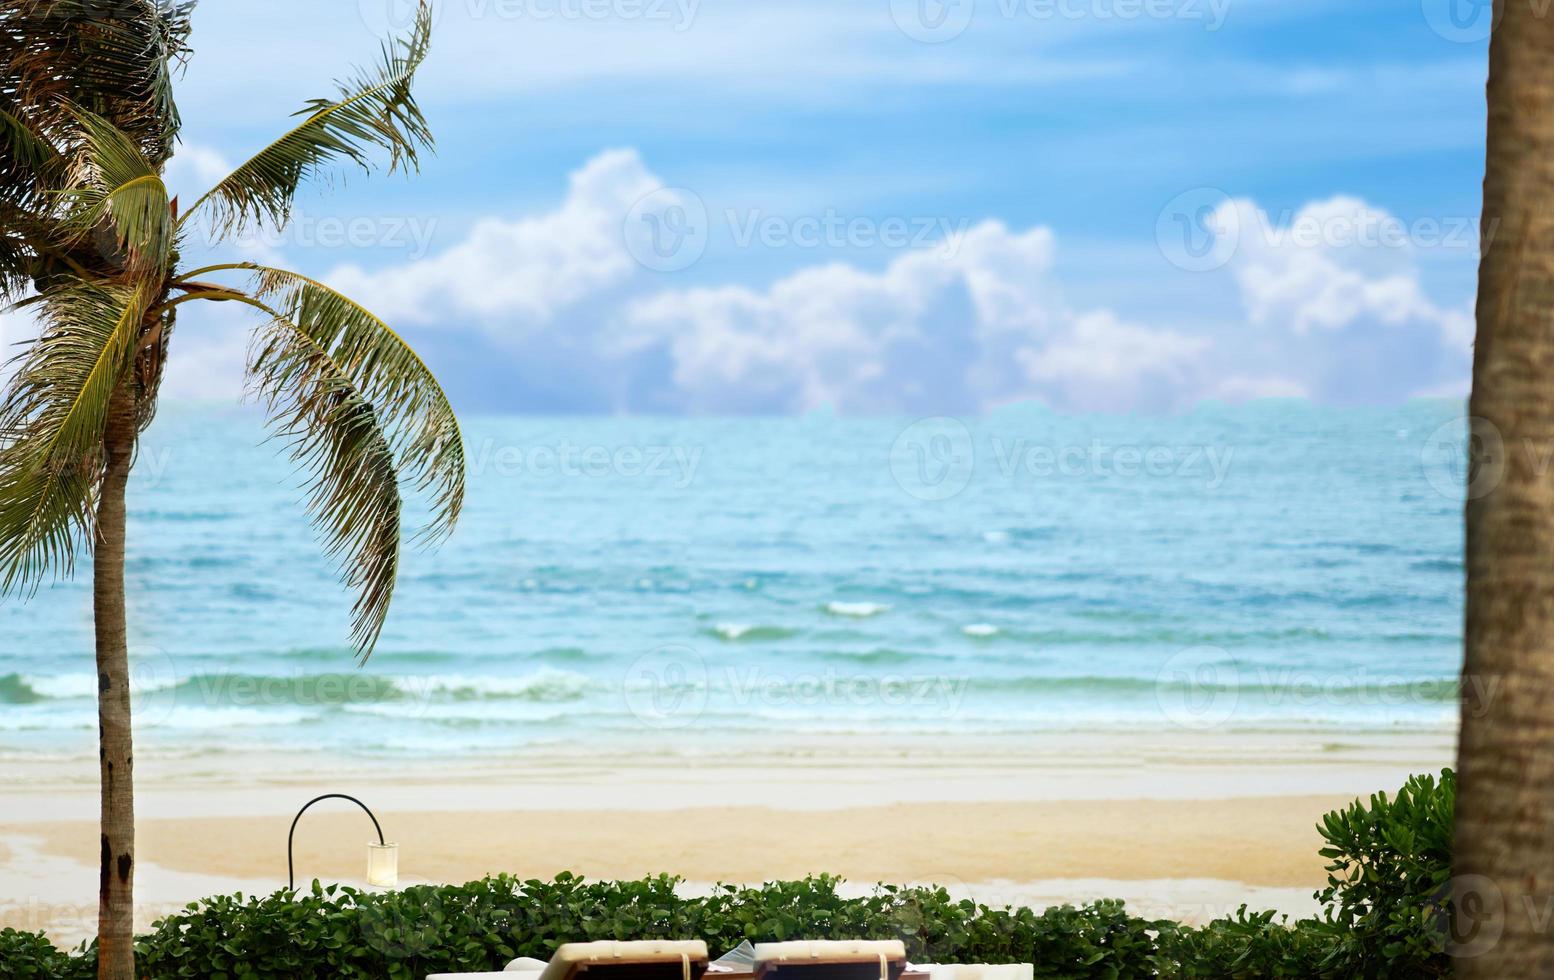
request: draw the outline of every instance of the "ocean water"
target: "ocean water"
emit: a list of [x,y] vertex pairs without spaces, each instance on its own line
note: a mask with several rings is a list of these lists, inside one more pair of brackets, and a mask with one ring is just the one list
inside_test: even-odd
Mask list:
[[[360,667],[346,641],[349,601],[306,523],[297,476],[249,409],[167,405],[146,438],[130,489],[128,589],[140,754],[171,756],[261,750],[399,759],[480,759],[621,749],[691,754],[863,738],[874,740],[992,736],[1019,741],[1080,732],[1446,732],[1454,722],[1462,607],[1460,404],[1432,400],[1389,409],[1338,410],[1289,401],[1208,407],[1174,418],[1066,417],[1025,405],[973,419],[542,419],[469,416],[464,421],[471,466],[468,505],[456,535],[434,554],[407,550],[391,617],[375,655]],[[0,604],[0,758],[68,758],[95,753],[89,562],[74,577]]]

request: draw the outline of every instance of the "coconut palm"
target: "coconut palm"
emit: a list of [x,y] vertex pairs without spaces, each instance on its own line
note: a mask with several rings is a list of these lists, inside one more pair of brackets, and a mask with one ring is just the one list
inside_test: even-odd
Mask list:
[[363,307],[305,275],[241,262],[185,270],[179,250],[196,226],[228,236],[260,224],[285,227],[299,186],[342,165],[412,170],[432,139],[411,92],[412,79],[427,50],[431,18],[424,2],[407,38],[385,44],[381,62],[338,83],[338,93],[306,104],[292,129],[250,158],[186,210],[170,197],[161,175],[180,131],[171,79],[185,56],[191,5],[157,0],[0,0],[0,290],[37,319],[38,335],[16,359],[0,408],[0,583],[8,594],[30,595],[44,580],[70,574],[78,553],[92,553],[101,758],[100,977],[131,980],[134,843],[130,701],[124,596],[125,492],[139,434],[152,420],[178,308],[194,302],[242,303],[259,315],[248,367],[250,385],[308,477],[311,515],[353,591],[352,640],[365,660],[384,625],[400,559],[402,487],[426,494],[432,507],[422,538],[433,543],[449,532],[461,511],[465,455],[453,411],[429,369],[400,337]]
[[1554,975],[1554,934],[1547,911],[1554,892],[1554,486],[1543,464],[1554,439],[1554,405],[1548,389],[1554,358],[1554,36],[1554,21],[1542,4],[1497,1],[1489,62],[1487,150],[1477,328],[1470,413],[1474,418],[1475,464],[1466,516],[1466,681],[1462,723],[1455,847],[1457,974],[1470,979]]

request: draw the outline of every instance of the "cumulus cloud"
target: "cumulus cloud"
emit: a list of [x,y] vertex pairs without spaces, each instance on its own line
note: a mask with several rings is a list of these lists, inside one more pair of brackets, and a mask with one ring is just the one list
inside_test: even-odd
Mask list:
[[1405,223],[1390,213],[1348,196],[1310,203],[1281,222],[1247,199],[1227,202],[1216,222],[1238,228],[1236,246],[1227,268],[1238,286],[1252,340],[1273,338],[1263,349],[1284,362],[1287,383],[1323,400],[1341,402],[1385,402],[1464,389],[1470,367],[1474,320],[1471,305],[1441,306],[1425,295],[1416,257],[1421,248],[1474,248],[1472,221]]
[[202,195],[234,169],[231,163],[218,151],[202,145],[185,143],[178,147],[164,169],[163,178],[170,193],[180,198],[185,207],[191,206]]
[[596,297],[628,280],[637,269],[622,240],[624,217],[634,203],[660,186],[633,150],[610,150],[595,157],[570,177],[568,192],[560,207],[544,214],[510,220],[488,219],[477,224],[465,241],[440,254],[415,263],[372,273],[352,265],[337,269],[332,278],[341,290],[371,297],[375,312],[407,322],[444,322],[451,317],[468,317],[479,324],[500,321],[497,329],[504,331],[548,322],[558,310]]
[[1203,377],[1203,354],[1210,346],[1208,339],[1162,330],[1152,330],[1119,321],[1111,312],[1105,310],[1080,314],[1065,335],[1044,349],[1024,348],[1017,353],[1029,376],[1048,402],[1079,410],[1107,410],[1122,407],[1175,407],[1191,396]]
[[633,150],[613,150],[599,155],[571,176],[566,197],[549,213],[483,222],[459,245],[423,261],[372,271],[349,265],[333,272],[331,281],[396,321],[475,332],[494,344],[528,381],[565,379],[573,408],[701,412],[794,412],[827,405],[846,412],[973,411],[1016,399],[1039,398],[1062,408],[1169,409],[1186,404],[1201,369],[1193,362],[1207,342],[1119,319],[1106,311],[1071,310],[1053,273],[1056,244],[1049,228],[1014,229],[988,220],[924,249],[904,249],[877,272],[844,261],[812,265],[761,287],[729,284],[672,289],[633,258],[644,253],[626,237],[644,227],[642,201],[664,212],[677,202]]
[[1194,360],[1208,342],[1117,320],[1109,311],[1073,311],[1065,303],[1052,269],[1055,248],[1052,232],[1042,227],[1018,233],[990,220],[954,238],[946,248],[904,254],[877,274],[840,263],[804,269],[761,290],[729,287],[663,291],[631,305],[624,316],[639,344],[662,344],[672,356],[675,386],[693,410],[796,411],[826,404],[848,412],[973,411],[1011,400],[1037,398],[1064,409],[1167,409],[1177,407],[1197,370]]
[[180,307],[178,322],[169,344],[169,356],[162,387],[162,396],[175,399],[236,400],[243,392],[247,347],[253,328],[262,318],[254,311],[234,303],[194,303]]
[[878,271],[841,261],[808,266],[762,286],[731,284],[675,288],[634,261],[626,216],[667,191],[633,150],[603,152],[572,176],[565,199],[551,212],[481,225],[460,245],[424,261],[371,272],[347,266],[334,278],[407,322],[444,325],[464,317],[510,357],[549,364],[566,383],[573,408],[709,412],[794,412],[827,404],[847,413],[972,411],[1029,398],[1063,410],[1174,411],[1206,398],[1312,397],[1336,401],[1385,401],[1449,389],[1466,375],[1471,313],[1434,304],[1421,287],[1411,233],[1386,212],[1349,197],[1313,203],[1281,222],[1244,199],[1223,204],[1241,235],[1226,251],[1225,268],[1203,274],[1204,288],[1234,291],[1244,307],[1244,326],[1232,335],[1174,329],[1068,303],[1054,270],[1057,238],[1044,226],[1017,231],[991,219],[952,235],[932,249],[902,249]]
[[[1233,329],[1195,324],[1189,309],[1155,317],[1069,302],[1054,267],[1060,242],[1048,227],[1015,229],[992,219],[952,232],[929,248],[898,248],[869,268],[856,258],[811,264],[763,283],[682,284],[677,276],[644,267],[642,230],[668,227],[671,212],[691,204],[654,174],[633,149],[601,152],[570,176],[564,196],[549,211],[481,221],[455,246],[424,258],[378,268],[344,265],[325,277],[406,330],[447,379],[457,401],[497,410],[795,413],[824,405],[855,414],[970,412],[1025,399],[1072,411],[1174,411],[1208,398],[1235,401],[1272,397],[1381,402],[1461,389],[1468,370],[1472,310],[1435,304],[1421,285],[1415,236],[1396,237],[1397,219],[1352,197],[1316,202],[1278,221],[1249,200],[1227,201],[1217,223],[1240,228],[1221,268],[1199,274],[1203,289],[1234,297],[1243,312]],[[169,391],[204,396],[237,389],[244,331],[224,323],[197,336],[180,330]],[[224,172],[224,162],[195,154],[180,167]]]

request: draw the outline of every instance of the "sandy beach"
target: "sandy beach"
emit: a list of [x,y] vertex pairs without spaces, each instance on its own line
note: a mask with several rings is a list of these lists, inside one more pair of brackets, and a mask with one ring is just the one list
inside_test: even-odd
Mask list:
[[[223,892],[267,893],[285,885],[286,832],[298,806],[322,792],[350,792],[372,805],[388,837],[401,845],[401,884],[462,881],[501,871],[541,878],[566,870],[597,878],[631,878],[664,872],[682,876],[689,891],[718,882],[748,883],[822,872],[843,875],[858,892],[877,882],[936,882],[984,903],[1044,905],[1116,897],[1143,914],[1199,922],[1249,904],[1302,915],[1316,907],[1310,895],[1325,882],[1315,824],[1323,812],[1447,761],[1448,737],[1377,739],[1340,748],[1313,744],[1301,754],[1291,738],[1181,736],[1145,751],[1112,739],[1075,740],[1065,758],[1038,755],[1024,762],[1004,749],[977,754],[860,752],[839,760],[781,758],[637,759],[538,758],[483,766],[389,768],[339,759],[297,775],[286,759],[224,759],[225,780],[168,760],[147,760],[139,794],[138,918],[142,925],[201,896]],[[90,767],[80,761],[63,765],[8,764],[9,786],[0,825],[0,925],[47,929],[61,943],[90,935],[95,909],[96,802]],[[354,806],[334,800],[311,809],[297,829],[297,878],[360,883],[372,825]],[[1270,762],[1274,742],[1285,747],[1284,758]]]

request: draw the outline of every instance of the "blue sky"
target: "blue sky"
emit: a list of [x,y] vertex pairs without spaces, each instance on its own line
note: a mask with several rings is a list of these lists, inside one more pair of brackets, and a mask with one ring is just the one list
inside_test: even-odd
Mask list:
[[[325,276],[404,327],[465,409],[540,412],[786,413],[828,406],[850,413],[970,412],[1030,399],[1067,411],[1180,411],[1203,400],[1298,396],[1336,404],[1388,402],[1466,390],[1482,158],[1485,39],[1471,2],[1443,0],[951,0],[442,0],[432,53],[417,86],[439,144],[415,180],[346,174],[339,185],[301,199],[297,227],[234,250]],[[376,35],[406,21],[403,0],[273,0],[261,5],[208,1],[196,10],[193,59],[180,88],[186,139],[171,175],[186,196],[280,132],[291,112],[376,51]],[[237,388],[243,342],[236,318],[224,310],[181,321],[169,384],[172,395],[221,396]],[[667,254],[652,233],[684,232]]]

